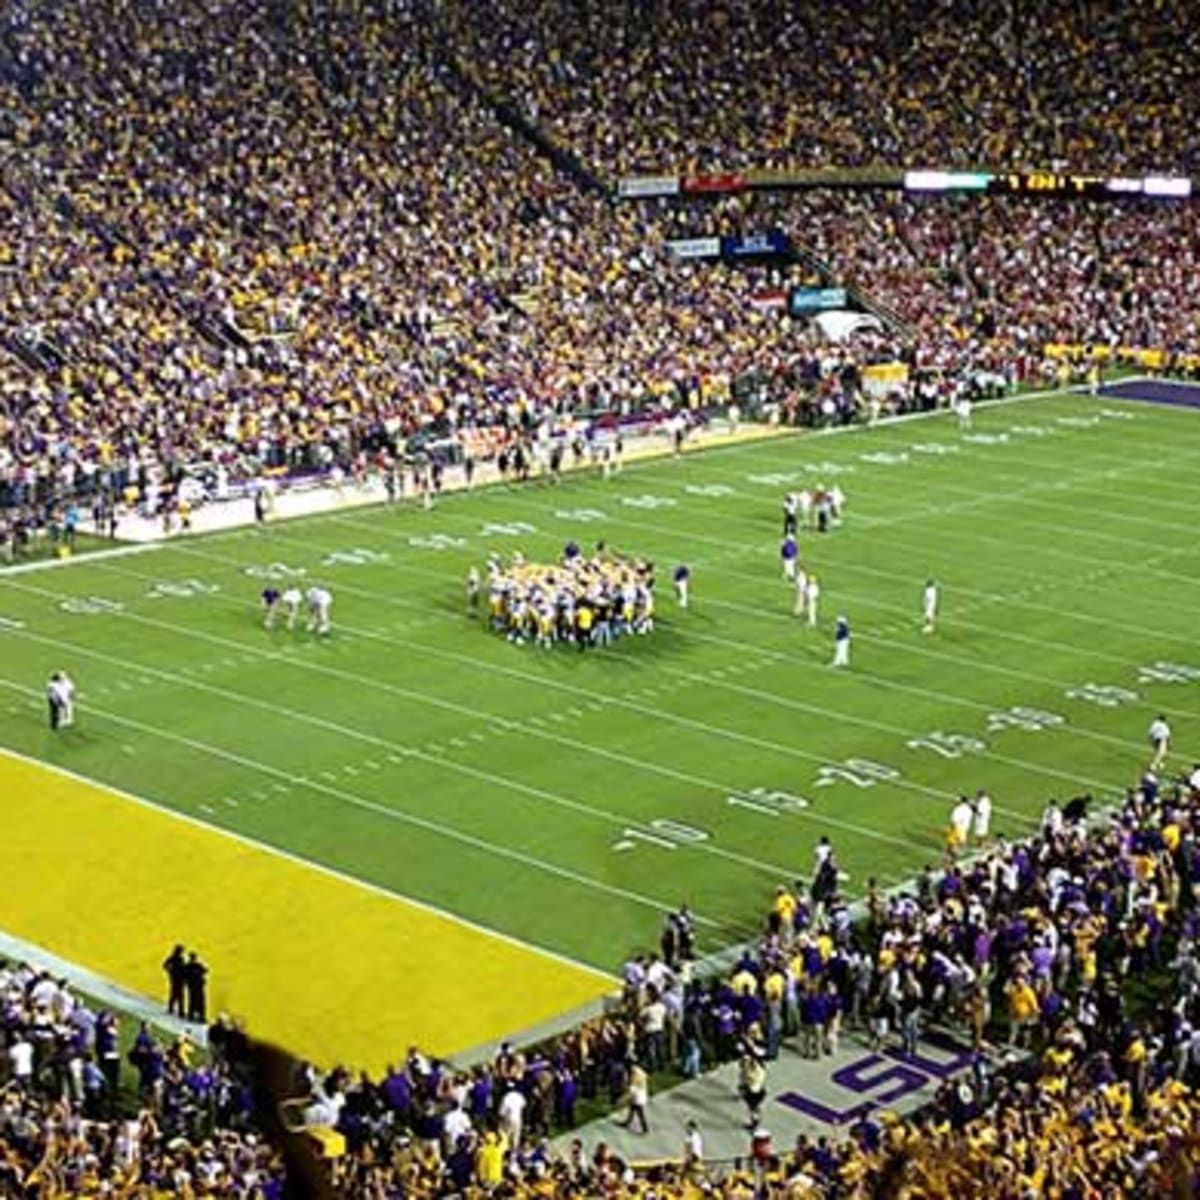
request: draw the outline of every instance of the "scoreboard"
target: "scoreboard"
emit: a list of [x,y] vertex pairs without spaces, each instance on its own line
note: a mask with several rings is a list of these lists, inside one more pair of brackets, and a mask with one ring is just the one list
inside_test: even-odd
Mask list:
[[1193,195],[1192,179],[1185,177],[1163,176],[1128,177],[1045,171],[977,172],[929,170],[905,171],[903,186],[906,191],[944,192],[973,191],[991,194],[1106,199],[1128,196],[1139,196],[1186,199]]

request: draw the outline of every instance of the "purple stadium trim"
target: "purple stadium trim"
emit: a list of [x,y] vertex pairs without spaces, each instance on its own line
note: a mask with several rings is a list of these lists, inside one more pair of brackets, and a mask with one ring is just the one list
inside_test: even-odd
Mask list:
[[1179,406],[1200,408],[1200,384],[1146,380],[1130,380],[1101,386],[1100,395],[1122,399]]

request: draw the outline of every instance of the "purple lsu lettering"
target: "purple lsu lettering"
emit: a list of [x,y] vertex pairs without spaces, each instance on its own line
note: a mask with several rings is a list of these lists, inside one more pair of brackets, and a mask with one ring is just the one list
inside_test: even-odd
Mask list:
[[952,1078],[971,1065],[972,1051],[941,1035],[932,1032],[923,1041],[950,1055],[948,1060],[939,1061],[921,1053],[910,1055],[895,1051],[867,1055],[830,1073],[829,1082],[866,1099],[846,1109],[836,1109],[795,1091],[784,1092],[776,1097],[778,1102],[814,1120],[829,1125],[842,1126],[850,1123],[879,1107],[893,1103],[933,1083]]

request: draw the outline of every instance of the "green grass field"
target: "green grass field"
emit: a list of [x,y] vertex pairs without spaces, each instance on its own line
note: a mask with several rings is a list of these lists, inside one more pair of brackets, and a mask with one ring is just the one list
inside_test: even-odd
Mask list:
[[[569,478],[560,486],[504,487],[445,497],[435,511],[364,509],[181,542],[144,554],[0,578],[0,743],[587,963],[614,969],[632,948],[655,943],[664,911],[686,898],[698,915],[702,950],[711,952],[749,933],[776,882],[810,874],[816,837],[831,835],[856,895],[871,874],[890,884],[937,860],[956,793],[986,786],[995,801],[994,830],[1022,834],[1051,795],[1113,794],[1147,765],[1147,724],[1162,711],[1174,726],[1178,768],[1200,755],[1196,586],[1200,578],[1200,413],[1064,395],[981,410],[966,437],[945,417],[824,436],[797,436],[631,466],[613,480]],[[586,546],[600,539],[659,564],[659,629],[596,653],[514,647],[465,614],[463,577],[492,550],[549,560],[572,538]],[[845,525],[826,537],[803,536],[802,556],[823,582],[819,629],[795,620],[778,560],[782,492],[836,479],[849,496]],[[265,579],[301,577],[333,588],[335,632],[329,639],[263,630],[257,597]],[[82,695],[79,727],[58,737],[44,729],[43,680],[60,665],[74,673]],[[921,587],[930,575],[943,584],[942,623],[933,638],[920,632]],[[832,622],[843,611],[854,625],[853,669],[831,670]],[[693,566],[693,608],[679,613],[670,594],[670,569],[681,561]]]

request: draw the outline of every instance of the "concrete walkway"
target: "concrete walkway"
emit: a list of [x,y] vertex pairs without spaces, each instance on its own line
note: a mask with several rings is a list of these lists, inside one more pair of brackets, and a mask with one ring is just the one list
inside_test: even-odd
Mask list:
[[38,969],[46,971],[57,979],[65,979],[71,987],[85,993],[103,1006],[145,1021],[174,1036],[186,1033],[193,1043],[207,1046],[207,1026],[168,1015],[163,1004],[124,987],[73,962],[62,958],[43,948],[0,930],[0,957],[11,962],[25,962]]
[[[787,1153],[801,1134],[841,1140],[855,1121],[872,1110],[883,1109],[905,1115],[931,1100],[942,1083],[969,1070],[971,1061],[969,1045],[951,1033],[932,1029],[920,1042],[916,1056],[906,1056],[891,1042],[879,1052],[872,1051],[862,1033],[843,1037],[837,1053],[817,1059],[803,1058],[793,1041],[785,1042],[778,1059],[768,1065],[767,1098],[761,1113],[760,1129],[769,1132],[774,1152]],[[622,1127],[623,1110],[556,1139],[555,1148],[565,1151],[575,1137],[580,1137],[590,1155],[601,1141],[623,1158],[634,1163],[681,1158],[688,1120],[696,1120],[703,1138],[706,1160],[729,1160],[750,1155],[751,1145],[748,1111],[737,1090],[738,1069],[735,1061],[652,1098],[648,1108],[649,1133],[642,1134]]]

